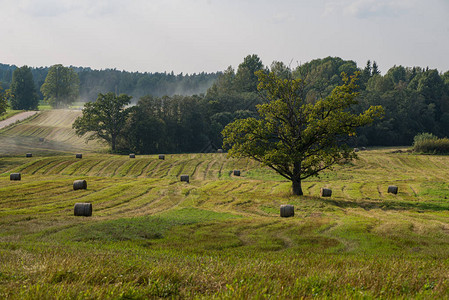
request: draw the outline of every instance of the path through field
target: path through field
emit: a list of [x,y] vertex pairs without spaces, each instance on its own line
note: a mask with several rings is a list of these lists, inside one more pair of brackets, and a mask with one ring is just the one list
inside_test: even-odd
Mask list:
[[36,111],[26,111],[13,116],[0,122],[0,129],[1,129],[15,123],[15,122],[20,121],[21,121],[34,115],[40,112]]

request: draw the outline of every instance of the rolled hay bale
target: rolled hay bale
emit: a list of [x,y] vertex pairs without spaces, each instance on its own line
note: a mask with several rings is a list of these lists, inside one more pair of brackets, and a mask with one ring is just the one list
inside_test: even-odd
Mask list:
[[294,215],[294,206],[292,205],[281,205],[280,208],[280,216],[283,217],[293,217]]
[[135,154],[129,154],[129,158],[135,158]]
[[32,157],[32,153],[26,153],[26,157]]
[[321,188],[320,191],[320,197],[331,197],[332,193],[332,190],[327,188]]
[[11,173],[10,176],[10,180],[13,181],[20,181],[21,179],[21,173]]
[[76,203],[74,207],[74,215],[77,216],[92,216],[92,204],[90,203]]
[[218,148],[217,153],[223,153],[223,149],[219,149]]
[[397,194],[398,192],[398,187],[396,186],[391,185],[389,186],[388,187],[388,193]]
[[236,176],[240,176],[240,170],[233,170],[233,175]]
[[359,152],[361,150],[358,148],[354,148],[354,152]]
[[368,149],[365,147],[361,147],[361,151],[366,151]]
[[82,154],[78,153],[77,155],[76,153],[76,158],[81,159],[82,159]]
[[185,182],[189,183],[189,175],[182,175],[180,176],[180,180],[181,182]]
[[75,180],[73,183],[73,189],[76,190],[83,189],[87,189],[87,184],[86,180]]
[[159,159],[161,160],[165,160],[165,155],[159,155]]

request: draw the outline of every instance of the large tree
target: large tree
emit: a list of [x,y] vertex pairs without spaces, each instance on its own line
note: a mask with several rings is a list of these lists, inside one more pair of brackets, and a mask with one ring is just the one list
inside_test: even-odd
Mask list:
[[31,70],[28,66],[23,66],[23,67],[15,69],[13,73],[12,81],[9,92],[9,96],[12,109],[19,110],[23,109],[27,110],[38,109],[38,101],[33,76]]
[[356,128],[370,123],[384,112],[380,106],[372,107],[360,114],[350,113],[351,106],[357,103],[356,83],[356,76],[349,78],[343,73],[343,84],[335,88],[330,95],[313,103],[305,101],[304,93],[306,84],[303,80],[290,77],[286,79],[279,78],[274,72],[266,73],[260,70],[257,74],[259,81],[258,89],[266,95],[268,102],[257,106],[259,118],[250,118],[237,120],[226,126],[223,132],[225,148],[230,148],[229,155],[235,157],[250,157],[270,167],[284,177],[292,181],[293,194],[302,195],[301,181],[316,174],[345,159],[350,159],[356,157],[355,152],[344,143],[349,137],[355,135]]
[[0,115],[1,115],[6,112],[7,108],[8,105],[6,96],[2,89],[2,88],[0,83]]
[[82,136],[89,132],[93,133],[87,137],[87,141],[95,139],[104,139],[111,147],[112,151],[116,150],[117,139],[123,131],[129,111],[129,109],[124,108],[131,102],[131,97],[124,94],[117,96],[112,92],[105,94],[99,94],[97,100],[94,102],[89,102],[84,105],[83,114],[75,120],[72,126],[76,131],[77,135]]
[[65,107],[71,104],[78,98],[79,92],[79,79],[77,74],[72,68],[66,67],[60,64],[52,66],[49,70],[46,78],[44,83],[41,87],[41,91],[44,96],[44,100],[48,102],[51,106],[56,108]]

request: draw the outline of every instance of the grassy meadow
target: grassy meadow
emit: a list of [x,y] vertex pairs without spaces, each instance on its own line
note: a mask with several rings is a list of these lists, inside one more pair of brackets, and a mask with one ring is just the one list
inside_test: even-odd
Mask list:
[[[137,299],[160,298],[252,299],[345,298],[449,298],[449,157],[393,153],[391,148],[359,152],[359,159],[339,166],[303,183],[304,197],[291,196],[289,182],[252,160],[227,158],[225,154],[188,154],[166,155],[163,161],[156,155],[137,155],[135,160],[123,155],[104,154],[104,145],[97,143],[86,144],[72,133],[69,122],[80,112],[48,110],[24,122],[0,131],[0,299]],[[79,202],[90,202],[93,206],[93,217],[73,217],[73,205]],[[282,203],[295,205],[295,217],[279,218],[279,207]],[[71,184],[78,179],[86,179],[88,189],[74,191]],[[333,193],[331,198],[319,198],[320,187],[332,188]],[[22,181],[10,181],[9,176],[13,172],[21,172]],[[397,185],[400,191],[397,195],[387,193],[388,185]],[[178,181],[181,174],[190,175],[190,183]],[[234,168],[242,171],[240,178],[232,175]],[[83,159],[75,159],[75,153],[82,151]],[[24,157],[27,152],[33,152],[33,158]],[[14,140],[14,147],[7,143]]]

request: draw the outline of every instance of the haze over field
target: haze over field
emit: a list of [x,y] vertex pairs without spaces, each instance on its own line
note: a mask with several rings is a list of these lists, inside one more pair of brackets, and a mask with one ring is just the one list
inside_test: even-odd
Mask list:
[[191,0],[147,1],[141,0],[121,1],[27,0],[0,0],[3,27],[0,36],[3,46],[0,57],[0,61],[7,64],[38,66],[48,66],[58,63],[96,68],[114,68],[132,71],[155,72],[172,71],[176,73],[211,72],[224,70],[229,65],[236,66],[248,53],[257,53],[267,65],[276,59],[293,65],[320,57],[335,56],[354,60],[362,67],[368,59],[376,60],[383,73],[394,65],[433,67],[443,72],[449,70],[449,61],[446,56],[449,49],[449,2],[445,0],[341,0],[295,1],[291,0],[271,1],[243,1]]

